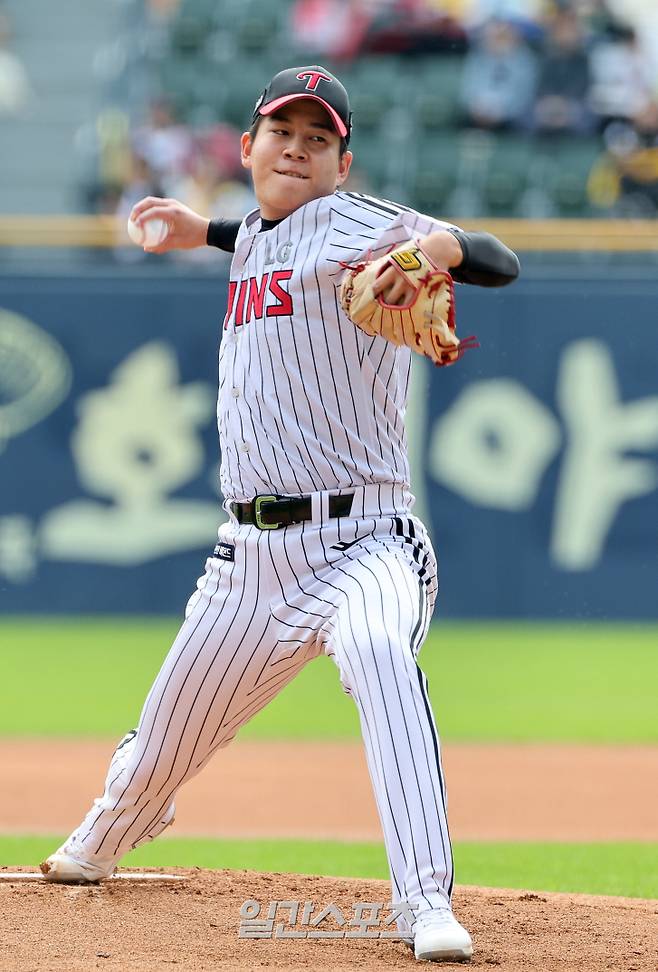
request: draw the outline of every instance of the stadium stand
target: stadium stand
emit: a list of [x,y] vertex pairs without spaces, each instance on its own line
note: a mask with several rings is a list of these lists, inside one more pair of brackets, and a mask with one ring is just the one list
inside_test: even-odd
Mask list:
[[[168,124],[187,127],[191,154],[188,168],[194,168],[214,126],[233,127],[236,138],[248,126],[256,93],[276,71],[290,64],[321,60],[342,77],[351,92],[354,114],[354,186],[391,196],[425,210],[459,216],[609,216],[623,211],[625,186],[633,181],[634,209],[655,215],[656,186],[624,178],[619,146],[637,155],[658,145],[657,70],[639,26],[618,21],[605,0],[599,0],[595,13],[579,0],[554,0],[544,5],[545,13],[514,21],[512,32],[485,35],[492,22],[477,15],[492,4],[465,1],[463,24],[453,18],[461,4],[406,0],[411,26],[409,37],[394,45],[386,5],[366,0],[350,3],[353,33],[346,37],[343,0],[143,0],[118,0],[89,4],[63,0],[45,17],[38,0],[3,0],[15,23],[16,45],[39,96],[27,117],[1,119],[3,139],[13,150],[0,158],[0,208],[5,211],[51,211],[75,209],[76,180],[80,208],[108,212],[124,194],[136,168],[145,176],[135,137],[160,104],[173,116]],[[583,57],[596,67],[597,98],[583,97],[581,132],[553,127],[539,131],[534,102],[523,117],[481,118],[468,112],[465,67],[486,36],[504,67],[506,43],[541,62],[548,44],[555,55],[555,26],[568,8],[578,20]],[[601,63],[614,63],[627,79],[635,69],[647,80],[641,123],[626,104],[621,119],[601,114]],[[591,175],[616,168],[616,192],[599,191],[602,179]],[[181,171],[156,173],[163,192],[180,183]],[[621,122],[629,129],[625,140],[615,128],[614,152],[605,129]],[[550,101],[541,118],[559,119],[564,106]],[[243,172],[219,168],[218,180],[244,180]],[[439,32],[426,43],[419,41],[421,22]],[[369,31],[378,31],[396,51],[388,54]],[[45,57],[46,46],[56,52],[56,63]],[[47,178],[43,178],[44,150],[49,162]]]
[[6,213],[34,212],[51,213],[66,212],[76,208],[76,197],[80,174],[76,137],[81,126],[92,121],[102,103],[103,83],[96,73],[94,60],[100,46],[115,34],[119,9],[116,3],[80,3],[76,0],[59,0],[55,5],[37,0],[3,0],[2,9],[11,23],[13,48],[24,65],[30,88],[30,94],[22,110],[14,115],[0,115],[0,211]]

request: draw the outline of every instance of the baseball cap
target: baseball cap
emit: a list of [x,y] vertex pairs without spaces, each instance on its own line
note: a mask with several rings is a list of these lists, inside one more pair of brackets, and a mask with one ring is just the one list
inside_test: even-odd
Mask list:
[[347,91],[340,81],[326,69],[318,65],[290,68],[277,73],[272,79],[256,103],[253,115],[254,122],[258,115],[270,115],[284,105],[303,98],[311,99],[321,103],[329,115],[338,134],[349,142],[351,131],[351,113]]

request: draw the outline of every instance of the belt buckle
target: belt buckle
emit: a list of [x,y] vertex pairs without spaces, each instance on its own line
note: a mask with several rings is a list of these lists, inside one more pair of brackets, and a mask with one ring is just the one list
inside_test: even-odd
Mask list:
[[275,495],[259,495],[254,498],[253,504],[255,525],[262,530],[276,529],[280,527],[280,523],[267,524],[262,521],[261,514],[261,506],[265,503],[277,502],[278,497]]

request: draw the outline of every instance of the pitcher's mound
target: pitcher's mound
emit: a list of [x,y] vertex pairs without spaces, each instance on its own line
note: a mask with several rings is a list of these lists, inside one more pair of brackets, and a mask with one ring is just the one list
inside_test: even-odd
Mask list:
[[[84,972],[100,969],[110,972],[152,972],[177,969],[183,972],[269,969],[338,972],[420,968],[404,943],[380,938],[344,938],[345,931],[355,932],[356,902],[386,902],[390,891],[387,882],[234,871],[168,869],[184,879],[169,883],[118,881],[78,887],[19,880],[0,881],[0,919],[3,929],[2,972]],[[655,972],[657,965],[658,901],[459,887],[454,896],[455,912],[474,938],[475,954],[469,967],[514,972],[608,972]],[[240,926],[246,920],[267,921],[271,902],[289,902],[278,906],[272,935],[296,933],[305,937],[240,938]],[[381,925],[368,927],[371,934],[389,930],[384,923],[391,911],[383,911]],[[328,918],[313,926],[324,907],[335,906]],[[290,924],[290,902],[299,902],[296,923]],[[332,937],[308,938],[321,931],[338,933]],[[372,913],[364,908],[360,913],[367,918]]]

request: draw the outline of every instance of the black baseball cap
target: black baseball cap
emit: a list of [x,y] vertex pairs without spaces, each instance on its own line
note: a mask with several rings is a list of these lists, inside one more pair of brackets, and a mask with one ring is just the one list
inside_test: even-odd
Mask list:
[[315,100],[326,109],[339,135],[349,141],[351,130],[351,113],[347,91],[340,81],[326,69],[318,65],[285,69],[274,76],[256,103],[253,115],[254,122],[258,115],[270,115],[285,104],[304,98]]

